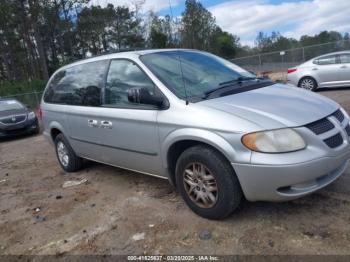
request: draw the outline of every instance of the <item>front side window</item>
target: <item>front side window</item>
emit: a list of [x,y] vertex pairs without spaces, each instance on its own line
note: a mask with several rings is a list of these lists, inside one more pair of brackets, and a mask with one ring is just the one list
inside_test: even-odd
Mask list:
[[343,63],[350,63],[350,54],[341,54],[339,55],[340,59],[340,62]]
[[139,88],[137,89],[146,88],[151,94],[155,94],[155,85],[144,72],[140,69],[138,65],[133,62],[129,60],[121,59],[117,59],[111,61],[106,83],[105,92],[105,105],[109,106],[124,107],[136,107],[140,104],[135,104],[128,101],[128,91],[132,88]]
[[99,106],[101,103],[101,89],[104,83],[105,74],[108,64],[108,60],[104,60],[102,61],[92,62],[84,64],[73,66],[64,70],[59,71],[52,79],[47,90],[44,95],[44,101],[50,103],[66,104],[71,105],[94,106]]
[[255,78],[255,76],[247,71],[226,60],[210,54],[191,51],[167,51],[165,52],[161,52],[142,55],[140,59],[157,77],[161,81],[176,95],[181,98],[187,98],[201,96],[206,92],[214,89],[223,83],[244,77],[250,77]]
[[326,56],[319,58],[315,60],[314,61],[315,64],[322,65],[336,64],[337,63],[336,60],[336,56],[334,55],[329,55],[331,56]]

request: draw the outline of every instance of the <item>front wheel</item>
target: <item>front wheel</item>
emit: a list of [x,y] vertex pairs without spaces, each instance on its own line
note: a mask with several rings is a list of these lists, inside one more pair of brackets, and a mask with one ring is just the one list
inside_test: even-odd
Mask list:
[[179,191],[187,205],[196,213],[204,218],[213,219],[222,219],[230,215],[240,205],[242,198],[242,193],[239,182],[231,166],[225,158],[219,152],[209,147],[200,145],[189,148],[182,153],[177,162],[176,169],[176,181]]
[[307,90],[314,91],[317,89],[317,83],[314,78],[309,77],[305,77],[301,79],[299,83],[299,87],[300,87]]

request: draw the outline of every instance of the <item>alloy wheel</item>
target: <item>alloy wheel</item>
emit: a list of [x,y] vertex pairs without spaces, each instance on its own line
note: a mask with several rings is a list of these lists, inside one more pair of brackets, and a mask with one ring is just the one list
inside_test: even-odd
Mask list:
[[313,90],[315,86],[314,82],[313,80],[309,78],[304,78],[306,79],[303,79],[300,85],[302,89],[303,88],[309,90]]
[[209,208],[213,207],[216,203],[218,199],[218,189],[216,180],[211,171],[204,165],[200,163],[190,163],[186,168],[183,174],[183,181],[186,193],[193,203],[202,208]]
[[57,144],[57,152],[60,163],[65,167],[67,167],[69,163],[69,158],[68,151],[66,147],[63,142],[59,141]]

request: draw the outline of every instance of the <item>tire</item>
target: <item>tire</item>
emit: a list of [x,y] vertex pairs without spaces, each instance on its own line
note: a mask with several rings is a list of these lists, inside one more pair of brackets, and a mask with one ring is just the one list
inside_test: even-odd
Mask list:
[[38,123],[37,122],[37,127],[36,128],[33,132],[34,135],[36,135],[40,133],[40,127]]
[[[229,162],[217,151],[207,146],[202,145],[198,145],[185,150],[180,156],[176,165],[176,184],[179,191],[187,205],[198,215],[208,219],[222,219],[227,217],[240,206],[242,199],[242,191],[239,182],[235,173]],[[213,193],[208,197],[201,198],[196,202],[195,197],[202,193],[207,195]],[[211,191],[216,185],[217,191]],[[201,177],[198,177],[198,173],[202,173]],[[203,173],[205,173],[205,179],[203,179]],[[193,176],[199,178],[193,180]],[[205,198],[207,203],[203,202]],[[192,172],[193,175],[188,175]],[[215,179],[208,179],[211,177]],[[198,185],[194,188],[192,187]],[[211,190],[206,189],[211,188]]]
[[315,79],[311,77],[303,77],[299,82],[298,86],[301,88],[312,91],[315,91],[317,88],[317,83]]
[[[54,141],[55,143],[56,155],[59,163],[64,171],[69,172],[75,172],[79,170],[83,167],[83,159],[77,156],[74,152],[69,143],[62,133],[61,133],[56,136],[56,137]],[[62,155],[59,154],[62,152]],[[64,156],[66,155],[67,157]]]

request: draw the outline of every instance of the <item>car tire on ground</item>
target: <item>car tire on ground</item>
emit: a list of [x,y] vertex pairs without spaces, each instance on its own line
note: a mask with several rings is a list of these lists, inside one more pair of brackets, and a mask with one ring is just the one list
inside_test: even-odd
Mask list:
[[33,132],[34,135],[36,135],[40,133],[40,127],[38,123],[37,126]]
[[185,150],[180,156],[176,165],[176,184],[179,191],[187,205],[197,214],[205,218],[212,219],[222,219],[228,216],[239,207],[242,200],[242,191],[239,182],[235,173],[229,162],[216,150],[204,145],[198,145]]
[[81,169],[83,165],[83,159],[77,156],[71,147],[69,143],[62,133],[57,135],[54,141],[56,150],[56,155],[60,164],[64,171],[69,172],[73,172],[77,171]]
[[303,77],[299,82],[298,87],[302,88],[307,90],[314,91],[317,89],[317,83],[315,79],[311,77]]

